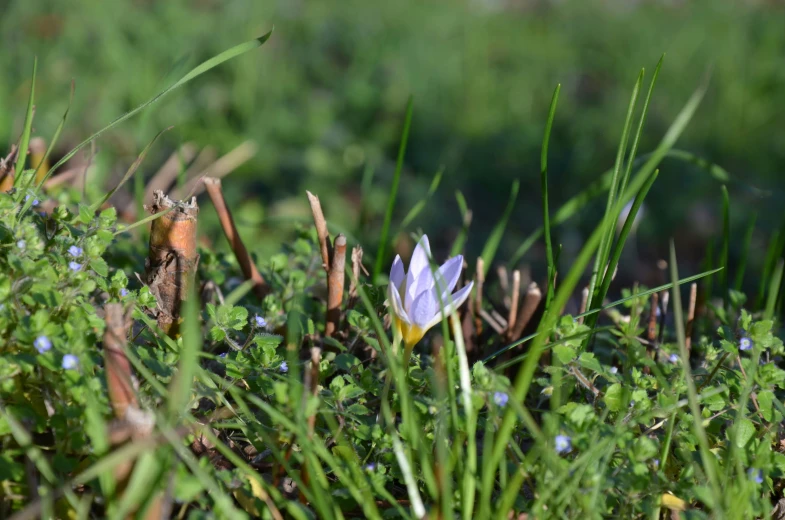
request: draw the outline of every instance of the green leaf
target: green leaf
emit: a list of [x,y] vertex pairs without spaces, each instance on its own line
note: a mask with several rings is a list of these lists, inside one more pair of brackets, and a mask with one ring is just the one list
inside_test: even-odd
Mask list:
[[614,383],[607,389],[603,399],[608,409],[614,412],[617,412],[621,410],[623,405],[623,390],[621,384],[617,383]]
[[735,440],[737,447],[742,448],[748,443],[755,433],[755,428],[754,423],[750,420],[746,418],[741,419],[737,425],[736,434],[736,438]]
[[334,361],[335,366],[340,370],[348,372],[355,366],[360,365],[361,361],[355,356],[351,354],[344,353],[337,355]]
[[771,390],[766,390],[759,392],[757,396],[761,414],[767,421],[772,421],[773,406],[773,402],[776,398],[774,394]]
[[575,359],[576,355],[576,350],[572,347],[565,345],[561,344],[553,347],[553,353],[562,364],[567,364],[571,362]]

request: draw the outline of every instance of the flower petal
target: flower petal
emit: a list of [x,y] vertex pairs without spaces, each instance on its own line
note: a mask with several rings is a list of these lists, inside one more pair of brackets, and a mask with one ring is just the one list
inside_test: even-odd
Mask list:
[[435,315],[439,314],[440,306],[434,290],[426,290],[418,295],[414,301],[410,310],[412,323],[425,331],[430,327],[426,325],[433,320]]
[[390,283],[400,292],[401,286],[405,279],[405,275],[404,266],[402,261],[400,255],[396,255],[390,271]]
[[473,282],[471,282],[452,295],[445,299],[443,303],[444,307],[444,315],[441,311],[440,303],[436,300],[437,309],[439,310],[430,322],[427,323],[423,328],[427,330],[443,320],[443,316],[448,316],[462,305],[470,295],[473,287]]
[[402,303],[400,293],[392,285],[388,284],[388,297],[390,304],[390,308],[395,317],[408,324],[412,323]]
[[447,260],[443,265],[439,267],[436,283],[441,291],[443,295],[451,293],[459,281],[461,272],[463,267],[463,259],[462,255],[459,255]]
[[411,309],[411,305],[416,295],[412,292],[415,280],[417,280],[421,274],[430,273],[430,258],[431,256],[429,242],[427,235],[423,236],[416,246],[410,260],[408,272],[406,278],[405,303],[407,308]]

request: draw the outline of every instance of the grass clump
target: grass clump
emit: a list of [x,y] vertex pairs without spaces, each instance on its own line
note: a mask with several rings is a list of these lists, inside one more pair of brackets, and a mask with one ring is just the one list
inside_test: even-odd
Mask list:
[[[547,195],[549,130],[556,115],[557,88],[546,125],[541,170],[548,265],[542,291],[515,269],[511,279],[495,257],[517,195],[517,183],[473,275],[465,274],[462,257],[436,271],[424,250],[416,251],[408,270],[419,269],[410,281],[390,272],[398,287],[388,287],[384,275],[390,262],[385,238],[365,274],[361,245],[342,233],[333,238],[317,196],[310,194],[316,227],[303,225],[278,254],[259,261],[248,256],[224,203],[217,204],[235,255],[219,254],[197,242],[198,202],[167,199],[167,208],[131,225],[121,224],[108,196],[74,205],[70,187],[53,192],[42,187],[65,159],[34,183],[37,167],[17,158],[12,187],[0,195],[0,468],[2,516],[102,518],[348,518],[664,518],[754,518],[782,512],[784,381],[782,341],[777,337],[782,273],[781,249],[770,255],[769,280],[755,304],[728,285],[726,246],[716,269],[679,279],[675,249],[670,250],[670,282],[651,289],[636,284],[613,303],[606,299],[636,212],[657,177],[659,162],[669,153],[700,102],[703,90],[696,91],[655,150],[639,163],[635,156],[653,86],[652,82],[632,137],[641,72],[625,120],[616,163],[604,182],[608,192],[606,212],[566,272],[558,272],[560,248],[552,233],[567,205],[550,215]],[[198,74],[263,42],[258,39],[207,61],[159,95],[109,125],[119,123]],[[436,288],[431,314],[445,318],[422,338],[416,298]],[[450,308],[452,287],[472,292],[462,307]],[[397,194],[392,189],[382,236],[387,238]],[[586,284],[581,308],[573,316],[565,312]],[[624,205],[633,203],[619,234],[614,231]],[[413,301],[394,306],[389,297],[407,298],[411,286]],[[704,282],[722,272],[715,294]],[[455,255],[471,237],[464,226]],[[690,287],[685,314],[680,291]],[[411,118],[411,101],[404,125],[404,142]],[[29,143],[31,125],[26,123],[22,143]]]

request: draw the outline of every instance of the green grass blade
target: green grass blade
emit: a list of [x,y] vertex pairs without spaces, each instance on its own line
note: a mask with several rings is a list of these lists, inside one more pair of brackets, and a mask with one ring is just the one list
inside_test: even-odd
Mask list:
[[487,272],[491,265],[505,231],[506,226],[513,209],[516,202],[520,184],[518,180],[515,180],[512,185],[509,200],[502,216],[493,229],[486,242],[482,251],[481,256],[484,262],[485,270]]
[[783,247],[785,247],[785,219],[779,228],[772,233],[766,253],[762,272],[755,304],[755,308],[759,309],[763,306],[765,299],[767,290],[771,275],[778,259],[782,257],[783,251]]
[[549,306],[554,294],[554,283],[557,267],[554,262],[553,251],[551,239],[549,206],[548,187],[548,152],[549,140],[552,127],[561,86],[562,85],[558,84],[553,94],[550,106],[542,143],[540,164],[541,168],[541,181],[543,213],[543,230],[545,242],[548,278],[546,299],[545,302],[545,310]]
[[743,283],[749,252],[751,245],[757,218],[757,214],[753,214],[747,227],[741,249],[741,254],[734,284],[734,290],[738,291],[742,290]]
[[472,391],[469,364],[460,322],[454,315],[451,321],[458,362],[461,393],[466,421],[467,441],[467,449],[462,486],[462,520],[469,520],[473,519],[475,492],[476,488],[477,456],[476,435],[477,417],[472,400]]
[[643,69],[641,70],[632,92],[616,157],[609,189],[603,221],[604,232],[599,247],[589,284],[588,293],[587,308],[591,308],[596,299],[597,282],[601,279],[610,253],[610,249],[614,234],[616,222],[618,215],[613,209],[617,200],[617,194],[623,197],[623,193],[619,192],[621,181],[621,170],[623,166],[628,141],[631,129],[633,115],[644,73]]
[[722,494],[716,472],[715,463],[715,456],[712,454],[703,424],[703,419],[700,408],[698,396],[692,375],[689,360],[689,353],[686,347],[685,323],[682,309],[680,289],[675,285],[678,280],[678,271],[675,247],[671,239],[670,248],[670,263],[671,279],[674,284],[672,291],[672,297],[673,313],[682,369],[687,388],[689,405],[693,420],[693,427],[699,446],[704,471],[709,482],[709,487],[714,500],[713,509],[718,518],[722,518],[721,498]]
[[380,235],[380,240],[371,280],[374,282],[381,272],[383,264],[385,260],[384,255],[396,200],[408,139],[412,117],[413,105],[413,99],[410,95],[407,105],[401,140],[399,147],[397,160],[384,220]]
[[444,167],[441,167],[434,176],[426,196],[415,204],[410,210],[401,222],[399,229],[403,230],[407,228],[410,223],[418,216],[425,207],[437,189],[441,181],[444,171]]
[[183,305],[184,309],[182,348],[180,355],[178,370],[172,381],[169,390],[169,397],[168,408],[171,420],[179,416],[186,410],[191,398],[191,391],[198,366],[199,355],[202,347],[202,336],[199,321],[198,297],[193,287]]
[[20,139],[17,158],[15,165],[15,173],[14,186],[19,186],[22,178],[28,150],[32,129],[32,124],[34,112],[34,102],[35,87],[37,72],[37,57],[35,57],[34,62],[31,86],[22,135]]
[[785,260],[780,259],[777,263],[774,273],[770,281],[768,297],[763,319],[769,320],[773,319],[774,315],[775,307],[778,297],[780,291],[783,274],[783,267]]
[[149,144],[145,147],[137,158],[132,164],[117,185],[97,201],[90,206],[90,211],[95,212],[99,210],[103,204],[107,201],[135,174],[142,162],[146,157],[149,151],[153,145],[161,135],[174,127],[169,127],[156,134]]
[[465,198],[460,190],[456,190],[455,196],[459,207],[462,221],[462,227],[452,246],[450,256],[453,257],[458,255],[463,251],[468,235],[469,228],[472,218],[472,213],[468,208]]
[[128,232],[135,228],[151,222],[173,210],[175,207],[171,207],[156,213],[148,216],[132,224],[126,226],[120,227],[114,232],[114,237],[125,232]]
[[76,154],[81,149],[111,129],[158,101],[169,93],[202,74],[219,65],[229,60],[259,47],[267,41],[272,33],[271,31],[262,36],[235,46],[205,61],[193,69],[174,84],[160,92],[147,101],[119,117],[83,141],[52,166],[39,183],[39,187],[58,168]]
[[723,292],[723,302],[726,309],[728,308],[729,286],[727,269],[728,264],[730,241],[730,207],[729,195],[726,185],[721,186],[723,203],[722,207],[723,227],[723,234],[719,262],[720,267],[723,267],[723,271],[719,274],[720,280],[720,285]]
[[68,104],[64,113],[50,141],[44,156],[37,167],[34,175],[30,177],[25,187],[25,188],[29,188],[32,183],[37,179],[41,167],[46,164],[51,153],[58,141],[64,127],[73,102],[75,90],[75,84],[72,80],[70,91]]

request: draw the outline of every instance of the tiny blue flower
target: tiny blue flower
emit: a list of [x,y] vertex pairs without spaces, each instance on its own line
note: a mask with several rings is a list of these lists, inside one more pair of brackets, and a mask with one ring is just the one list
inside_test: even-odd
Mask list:
[[286,361],[285,361],[283,362],[282,362],[279,368],[280,372],[285,373],[289,372],[288,371],[288,365]]
[[79,359],[74,355],[70,354],[66,354],[62,360],[62,368],[66,370],[72,370],[77,368],[79,364]]
[[263,317],[256,315],[254,318],[256,326],[262,328],[267,326],[267,322],[266,321]]
[[24,250],[26,246],[26,244],[25,240],[19,240],[16,244],[16,245],[20,250]]
[[222,358],[226,358],[228,353],[229,352],[224,352],[218,355],[220,356],[218,357]]
[[507,403],[509,399],[509,395],[503,392],[495,392],[493,396],[493,400],[496,405],[502,407],[506,406]]
[[610,368],[610,373],[615,375],[616,374],[618,373],[618,368],[614,366]]
[[746,337],[742,337],[740,340],[739,345],[739,350],[743,351],[750,350],[752,347],[752,342],[750,338]]
[[658,459],[654,459],[653,462],[653,464],[655,468],[659,468],[660,462],[660,460]]
[[38,336],[34,342],[34,346],[39,353],[42,354],[50,350],[52,346],[51,342],[47,336],[42,335]]
[[558,454],[568,453],[572,450],[571,441],[571,437],[564,435],[557,435],[555,438],[555,449]]
[[128,290],[125,288],[121,288],[120,291],[120,296],[123,297],[124,297],[128,295]]
[[748,478],[758,484],[762,484],[764,480],[762,470],[753,468],[749,468],[748,473],[747,471]]
[[671,354],[669,357],[669,361],[672,363],[677,363],[679,360],[679,358],[677,354]]
[[70,269],[75,272],[79,272],[82,268],[82,264],[72,261],[67,265],[69,265],[69,269]]
[[33,206],[35,206],[39,205],[39,201],[38,199],[34,199],[33,204]]
[[72,257],[76,258],[80,257],[83,253],[83,249],[75,245],[73,245],[69,247],[68,252]]
[[365,466],[365,470],[368,472],[373,472],[376,468],[376,464],[374,463],[370,463]]
[[27,202],[29,200],[30,196],[29,194],[25,196],[24,201]]

